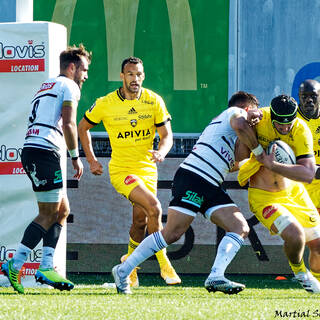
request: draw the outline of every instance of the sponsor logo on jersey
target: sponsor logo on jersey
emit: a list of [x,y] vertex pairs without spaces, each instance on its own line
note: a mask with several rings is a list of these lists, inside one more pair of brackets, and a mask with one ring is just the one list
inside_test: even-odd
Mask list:
[[57,82],[52,82],[54,83],[43,83],[40,88],[38,92],[36,93],[38,94],[40,92],[52,89],[56,83]]
[[27,132],[26,136],[35,135],[39,135],[39,129],[36,129],[30,128]]
[[126,120],[129,118],[125,117],[116,117],[112,119],[115,121],[119,121]]
[[137,181],[138,180],[136,176],[132,175],[129,175],[125,178],[124,183],[127,185],[129,185]]
[[132,127],[136,127],[137,125],[137,120],[136,119],[132,119],[131,121],[130,119],[130,123]]
[[150,130],[148,129],[146,129],[141,130],[136,130],[121,132],[118,133],[117,138],[120,139],[125,139],[130,137],[131,138],[143,137],[147,137],[151,135]]
[[186,190],[186,195],[183,197],[182,197],[181,201],[187,203],[194,205],[199,208],[200,208],[204,200],[203,195],[202,197],[198,196],[198,194],[197,193],[190,190],[188,190],[187,192]]
[[134,108],[133,106],[129,111],[128,114],[136,114],[137,112]]
[[318,134],[320,133],[320,126],[318,126],[315,132]]
[[143,120],[147,119],[152,118],[152,115],[150,114],[141,114],[143,115],[139,115],[138,118],[139,119]]
[[270,218],[277,210],[277,208],[273,206],[268,206],[264,208],[262,214],[262,216],[266,219]]
[[221,155],[227,160],[230,165],[231,169],[234,165],[234,161],[233,157],[229,152],[229,151],[223,148],[223,145],[220,150]]
[[140,101],[143,103],[152,105],[155,103],[152,101],[142,100],[144,101]]

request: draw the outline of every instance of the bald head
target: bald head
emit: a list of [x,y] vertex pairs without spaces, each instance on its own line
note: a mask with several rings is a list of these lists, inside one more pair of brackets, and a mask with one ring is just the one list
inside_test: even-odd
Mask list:
[[304,116],[310,119],[314,119],[319,118],[320,114],[320,83],[317,81],[312,79],[308,79],[304,81],[300,84],[299,91],[299,97],[300,103],[299,108],[301,112],[302,112]]

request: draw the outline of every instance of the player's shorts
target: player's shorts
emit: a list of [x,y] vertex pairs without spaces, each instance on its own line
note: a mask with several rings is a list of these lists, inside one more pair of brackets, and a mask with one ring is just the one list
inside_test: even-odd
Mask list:
[[[21,157],[21,161],[24,169],[27,175],[31,181],[33,190],[36,192],[36,195],[40,194],[40,200],[37,195],[38,201],[48,202],[57,202],[61,198],[61,194],[63,186],[63,182],[60,161],[60,156],[56,152],[38,148],[25,147],[22,151]],[[52,194],[58,194],[58,198],[56,200],[52,199],[50,200]],[[61,193],[60,191],[53,191],[54,190],[61,189]],[[43,195],[44,192],[48,193],[48,195]],[[50,197],[46,201],[46,197]]]
[[316,179],[314,179],[311,184],[304,184],[305,187],[308,192],[309,195],[314,204],[317,209],[320,209],[320,180]]
[[176,210],[188,215],[195,217],[199,211],[209,220],[212,213],[216,210],[222,207],[232,206],[236,206],[227,193],[220,187],[215,186],[197,174],[191,171],[180,167],[177,171],[174,177],[172,192],[172,200],[170,201],[169,208]]
[[110,182],[113,186],[117,192],[129,199],[129,196],[133,189],[139,185],[144,184],[147,188],[151,192],[156,195],[157,193],[157,182],[158,176],[156,170],[150,168],[142,169],[135,169],[135,170],[123,168],[116,168],[109,165]]
[[254,188],[248,188],[248,196],[250,209],[264,226],[269,229],[270,233],[274,234],[271,230],[272,224],[275,224],[280,234],[291,222],[298,221],[305,229],[320,226],[320,220],[319,215],[308,194],[302,183],[292,182],[290,186],[286,189],[278,192],[270,192]]

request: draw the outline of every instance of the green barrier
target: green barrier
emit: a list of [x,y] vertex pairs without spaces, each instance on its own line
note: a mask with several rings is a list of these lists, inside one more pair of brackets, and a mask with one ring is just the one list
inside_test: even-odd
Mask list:
[[[78,113],[78,121],[82,118],[83,112],[92,105],[96,98],[116,89],[121,85],[119,74],[122,60],[128,56],[133,55],[140,57],[144,62],[146,77],[144,86],[160,94],[164,99],[173,118],[172,125],[175,133],[201,132],[210,120],[226,107],[228,95],[228,47],[229,1],[221,0],[118,0],[50,0],[36,0],[34,4],[34,20],[51,21],[63,24],[67,27],[69,44],[84,43],[87,48],[93,52],[93,59],[89,72],[89,79],[84,85]],[[105,131],[100,124],[94,131]]]

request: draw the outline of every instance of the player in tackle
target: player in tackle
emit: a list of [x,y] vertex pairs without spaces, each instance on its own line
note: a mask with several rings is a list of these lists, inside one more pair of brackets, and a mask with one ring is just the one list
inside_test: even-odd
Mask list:
[[[287,143],[294,150],[296,157],[296,164],[284,164],[276,162],[274,156],[275,146],[272,154],[264,156],[263,163],[257,161],[253,155],[239,170],[238,178],[240,185],[245,185],[249,179],[248,197],[250,209],[264,226],[274,235],[279,235],[284,241],[284,250],[295,277],[305,290],[311,293],[320,293],[320,235],[320,217],[305,188],[301,182],[310,183],[313,179],[315,172],[315,160],[313,152],[312,134],[303,120],[296,118],[298,106],[294,99],[286,95],[281,95],[272,99],[270,107],[262,108],[263,118],[256,126],[257,136],[260,143],[265,149],[271,141],[279,139]],[[306,244],[310,249],[309,266],[312,272],[308,271],[304,263],[303,256]]]
[[242,284],[230,281],[224,275],[226,269],[242,245],[249,232],[249,226],[239,209],[222,187],[222,183],[229,171],[233,169],[236,160],[242,160],[240,151],[235,157],[235,146],[238,138],[252,150],[260,158],[264,152],[257,140],[255,132],[252,127],[260,120],[261,113],[257,108],[258,102],[255,96],[241,91],[233,95],[229,102],[229,108],[213,119],[203,132],[189,155],[182,163],[174,176],[172,192],[172,199],[169,205],[167,222],[163,230],[155,232],[147,237],[129,257],[121,264],[114,267],[112,271],[118,293],[131,294],[128,277],[132,270],[149,257],[179,239],[186,231],[199,211],[211,222],[224,229],[226,233],[218,247],[216,257],[210,273],[205,282],[205,288],[210,292],[221,291],[228,294],[236,294],[246,287]]
[[36,280],[61,290],[70,290],[75,286],[72,282],[64,278],[54,270],[53,257],[60,233],[70,211],[69,204],[63,179],[66,163],[62,163],[62,153],[66,152],[67,145],[75,173],[74,178],[80,179],[83,172],[83,164],[79,158],[77,129],[76,118],[78,102],[80,98],[80,91],[84,82],[88,77],[88,68],[91,61],[91,54],[86,51],[82,44],[78,47],[70,47],[60,54],[60,75],[43,83],[31,102],[31,110],[28,120],[28,128],[22,152],[21,159],[23,167],[31,181],[38,204],[39,212],[37,216],[26,228],[21,242],[12,259],[2,265],[1,269],[8,278],[13,288],[20,293],[24,293],[24,289],[19,279],[19,272],[31,251],[43,240],[42,255],[40,266],[35,275]]

